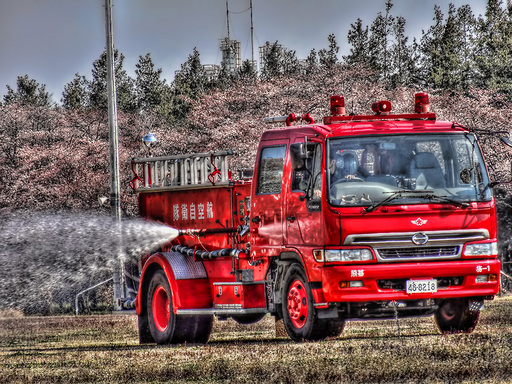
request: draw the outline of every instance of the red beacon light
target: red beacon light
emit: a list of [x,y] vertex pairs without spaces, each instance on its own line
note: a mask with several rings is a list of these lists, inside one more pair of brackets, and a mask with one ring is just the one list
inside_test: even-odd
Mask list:
[[430,112],[430,108],[429,97],[427,93],[416,93],[415,96],[415,113],[426,113]]
[[376,102],[372,104],[372,111],[378,115],[383,114],[387,114],[391,111],[392,107],[391,102],[386,100]]
[[333,95],[335,96],[331,96],[330,103],[330,107],[331,115],[334,116],[342,116],[346,114],[345,106],[344,101],[344,97],[341,95]]

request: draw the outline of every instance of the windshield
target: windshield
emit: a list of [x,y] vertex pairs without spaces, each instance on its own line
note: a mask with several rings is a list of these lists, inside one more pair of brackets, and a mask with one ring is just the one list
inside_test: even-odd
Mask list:
[[489,181],[479,148],[473,135],[468,133],[457,134],[425,134],[339,138],[329,139],[327,158],[328,162],[327,182],[330,203],[337,206],[375,206],[381,203],[386,205],[427,203],[432,201],[447,202],[464,202],[489,200],[491,196],[490,188],[487,187]]

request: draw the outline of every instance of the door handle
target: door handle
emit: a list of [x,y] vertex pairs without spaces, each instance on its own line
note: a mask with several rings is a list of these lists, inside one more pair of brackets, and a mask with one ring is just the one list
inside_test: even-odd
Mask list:
[[254,223],[259,223],[261,222],[261,218],[258,216],[255,217],[250,221]]
[[289,216],[285,218],[287,219],[286,220],[290,222],[294,222],[295,220],[295,216]]

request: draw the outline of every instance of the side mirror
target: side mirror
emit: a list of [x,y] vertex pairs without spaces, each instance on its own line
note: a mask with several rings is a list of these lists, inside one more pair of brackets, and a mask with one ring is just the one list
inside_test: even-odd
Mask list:
[[504,136],[500,137],[500,140],[506,145],[510,147],[512,147],[512,140],[510,138],[510,132],[507,132],[508,136]]
[[306,169],[305,161],[307,158],[307,152],[305,143],[294,143],[290,145],[290,154],[292,169],[297,171]]

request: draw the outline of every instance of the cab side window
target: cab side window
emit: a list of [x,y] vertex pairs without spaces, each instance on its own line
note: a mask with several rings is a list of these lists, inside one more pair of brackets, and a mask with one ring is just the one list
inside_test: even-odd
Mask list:
[[292,191],[302,191],[307,193],[309,199],[320,199],[321,191],[321,148],[319,144],[307,144],[307,157],[304,161],[304,167],[301,169],[294,170],[292,181]]
[[257,186],[257,194],[277,194],[281,193],[283,174],[284,162],[286,151],[286,145],[278,146],[264,147],[261,152],[258,175]]

